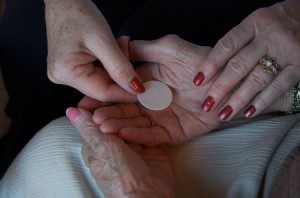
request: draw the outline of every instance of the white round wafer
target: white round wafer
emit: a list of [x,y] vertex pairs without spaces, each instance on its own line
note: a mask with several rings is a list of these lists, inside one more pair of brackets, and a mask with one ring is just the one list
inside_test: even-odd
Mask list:
[[161,82],[157,81],[148,81],[144,83],[145,88],[145,92],[139,95],[138,94],[138,99],[141,104],[148,109],[157,111],[162,110],[166,108],[171,104],[172,100],[172,92],[170,88],[165,84]]

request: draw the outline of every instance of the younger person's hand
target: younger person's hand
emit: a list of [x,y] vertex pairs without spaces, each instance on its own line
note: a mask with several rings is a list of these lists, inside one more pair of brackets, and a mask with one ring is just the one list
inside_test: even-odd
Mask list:
[[138,77],[129,61],[119,48],[117,43],[104,17],[93,3],[89,0],[45,0],[46,23],[47,27],[48,53],[48,75],[51,81],[60,84],[68,85],[77,89],[86,95],[97,100],[115,102],[124,102],[135,101],[136,97],[133,94],[143,93],[144,89],[143,85]]

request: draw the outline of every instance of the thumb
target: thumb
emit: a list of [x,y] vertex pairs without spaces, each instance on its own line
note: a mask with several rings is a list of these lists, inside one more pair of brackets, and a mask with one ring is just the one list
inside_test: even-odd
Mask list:
[[130,56],[130,60],[132,61],[151,62],[155,62],[163,64],[179,58],[183,55],[183,49],[186,48],[187,43],[182,39],[176,35],[167,35],[163,37],[155,40],[150,41],[142,40],[131,41],[129,44]]
[[71,107],[66,110],[66,114],[68,118],[69,118],[73,125],[79,132],[83,139],[91,145],[89,146],[94,146],[98,143],[100,134],[99,127],[99,126],[92,121],[92,114],[89,112],[83,109],[75,108]]
[[117,84],[128,92],[133,94],[134,93],[144,93],[145,89],[142,83],[129,60],[126,57],[118,46],[116,42],[113,38],[109,41],[103,41],[103,38],[99,37],[91,41],[87,39],[86,46],[101,62],[104,67],[110,76]]
[[209,47],[198,46],[186,41],[175,35],[168,35],[156,40],[149,41],[141,40],[137,41],[133,41],[129,43],[130,56],[130,60],[133,61],[150,62],[154,62],[166,65],[173,65],[176,63],[180,65],[198,65],[206,54],[207,54],[210,49]]

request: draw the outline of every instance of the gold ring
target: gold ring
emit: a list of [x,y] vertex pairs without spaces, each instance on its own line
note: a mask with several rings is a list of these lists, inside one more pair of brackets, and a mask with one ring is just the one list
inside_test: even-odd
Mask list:
[[272,74],[272,75],[276,76],[280,73],[281,69],[277,63],[276,59],[275,58],[271,58],[271,57],[266,56],[262,58],[261,58],[259,62],[260,65],[262,66],[263,70],[267,72]]
[[147,115],[143,115],[143,117],[147,118],[149,121],[151,125],[151,127],[156,126],[155,122],[154,121],[151,116]]

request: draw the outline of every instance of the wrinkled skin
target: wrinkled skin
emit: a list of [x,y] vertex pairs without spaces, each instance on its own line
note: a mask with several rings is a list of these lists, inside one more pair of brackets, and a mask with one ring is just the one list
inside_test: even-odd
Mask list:
[[[159,144],[170,143],[174,144],[186,141],[205,133],[214,130],[220,123],[217,115],[220,108],[216,108],[208,113],[203,112],[200,107],[200,102],[203,98],[210,87],[210,83],[200,88],[191,83],[198,65],[206,54],[210,51],[210,47],[200,47],[187,42],[174,35],[170,35],[158,40],[150,41],[134,41],[129,44],[130,54],[131,61],[142,61],[149,62],[138,69],[138,73],[145,82],[152,79],[161,81],[168,85],[172,90],[173,94],[173,100],[171,105],[167,109],[160,111],[151,111],[135,103],[125,104],[117,104],[110,106],[98,108],[94,113],[93,118],[94,122],[101,125],[100,130],[104,133],[118,133],[118,136],[127,141],[148,146],[154,146]],[[269,111],[285,106],[285,98],[280,98],[272,107]],[[156,124],[156,126],[149,127],[150,122],[148,118],[143,115],[150,115]],[[88,103],[85,97],[81,103]]]
[[[204,79],[202,83],[199,83],[199,86],[214,82],[205,97],[211,96],[214,100],[215,104],[211,109],[223,102],[222,109],[226,106],[232,108],[232,113],[227,115],[224,121],[231,120],[239,112],[243,109],[252,106],[252,111],[245,111],[245,117],[252,117],[259,114],[297,83],[300,79],[300,0],[287,0],[269,7],[258,9],[252,13],[223,37],[218,42],[208,55],[204,59],[197,70],[203,73]],[[282,71],[276,76],[262,70],[259,60],[265,56],[275,58]],[[235,87],[238,88],[235,92],[230,91]],[[209,109],[203,104],[204,109]],[[214,79],[215,75],[220,76]],[[219,75],[220,70],[223,74]],[[245,79],[243,83],[240,82]]]
[[92,120],[92,114],[82,109],[69,108],[67,111],[67,115],[80,133],[84,140],[82,151],[82,155],[86,166],[90,168],[92,175],[96,182],[99,188],[103,190],[105,197],[174,197],[174,184],[175,180],[172,168],[172,163],[162,146],[147,148],[133,144],[127,144],[122,140],[115,136],[110,134],[104,134],[100,133],[99,128]]

